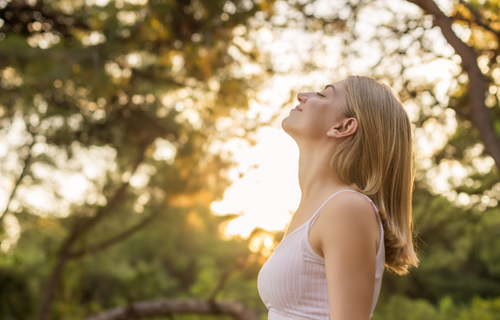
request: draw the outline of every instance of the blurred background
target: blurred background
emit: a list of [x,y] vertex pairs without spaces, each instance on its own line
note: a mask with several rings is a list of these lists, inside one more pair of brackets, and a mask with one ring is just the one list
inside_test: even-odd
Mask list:
[[317,0],[210,0],[0,0],[0,319],[267,319],[267,311],[257,292],[257,274],[281,238],[300,199],[297,176],[298,153],[294,141],[281,131],[280,123],[297,103],[297,92],[318,90],[351,74],[372,76],[391,86],[400,97],[412,121],[416,172],[413,209],[421,267],[402,277],[386,272],[374,320],[500,319],[500,138],[500,0]]

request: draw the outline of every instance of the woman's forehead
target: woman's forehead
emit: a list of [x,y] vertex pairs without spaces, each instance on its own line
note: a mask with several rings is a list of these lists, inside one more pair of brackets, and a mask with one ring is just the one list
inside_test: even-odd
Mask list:
[[340,90],[341,91],[345,90],[346,80],[341,80],[330,84],[327,84],[324,89],[331,88],[336,92]]

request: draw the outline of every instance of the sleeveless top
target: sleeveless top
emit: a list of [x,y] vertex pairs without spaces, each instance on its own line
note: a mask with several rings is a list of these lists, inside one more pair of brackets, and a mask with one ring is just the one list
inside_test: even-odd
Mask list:
[[375,210],[380,227],[380,244],[376,256],[376,267],[374,293],[371,307],[370,318],[371,318],[378,299],[385,262],[384,233],[378,210],[373,201],[363,194],[352,190],[342,190],[329,197],[310,219],[286,236],[276,248],[258,273],[258,289],[260,297],[269,311],[268,320],[308,319],[315,320],[329,320],[329,309],[328,292],[324,259],[313,250],[309,242],[309,230],[316,220],[327,201],[337,194],[344,191],[355,192],[361,194],[371,202]]

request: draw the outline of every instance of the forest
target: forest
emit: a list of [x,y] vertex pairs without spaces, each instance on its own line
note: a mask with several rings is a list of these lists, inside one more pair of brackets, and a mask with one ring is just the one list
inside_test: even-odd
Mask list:
[[[0,0],[0,320],[222,319],[267,319],[267,310],[257,291],[257,274],[270,253],[259,239],[270,237],[275,248],[285,233],[256,227],[248,237],[225,237],[223,228],[240,213],[214,214],[211,204],[224,198],[224,194],[234,181],[230,172],[237,164],[228,143],[236,139],[255,146],[258,129],[276,124],[282,110],[290,107],[298,92],[313,87],[311,80],[286,86],[286,77],[339,79],[351,74],[369,75],[391,86],[409,112],[415,143],[415,187],[413,195],[413,214],[420,266],[403,277],[386,271],[373,320],[500,320],[500,0],[211,0]],[[272,82],[285,86],[287,94],[279,108],[252,108]],[[277,43],[294,43],[285,49]]]

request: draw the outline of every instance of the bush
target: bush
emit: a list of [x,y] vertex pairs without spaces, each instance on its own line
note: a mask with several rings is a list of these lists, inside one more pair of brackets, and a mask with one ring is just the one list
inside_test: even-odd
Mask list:
[[372,320],[398,320],[402,319],[409,320],[489,320],[500,319],[500,297],[489,300],[478,297],[474,298],[470,305],[456,305],[450,297],[446,297],[441,300],[437,306],[432,304],[426,300],[421,299],[413,300],[403,296],[393,296],[384,304],[377,307]]

